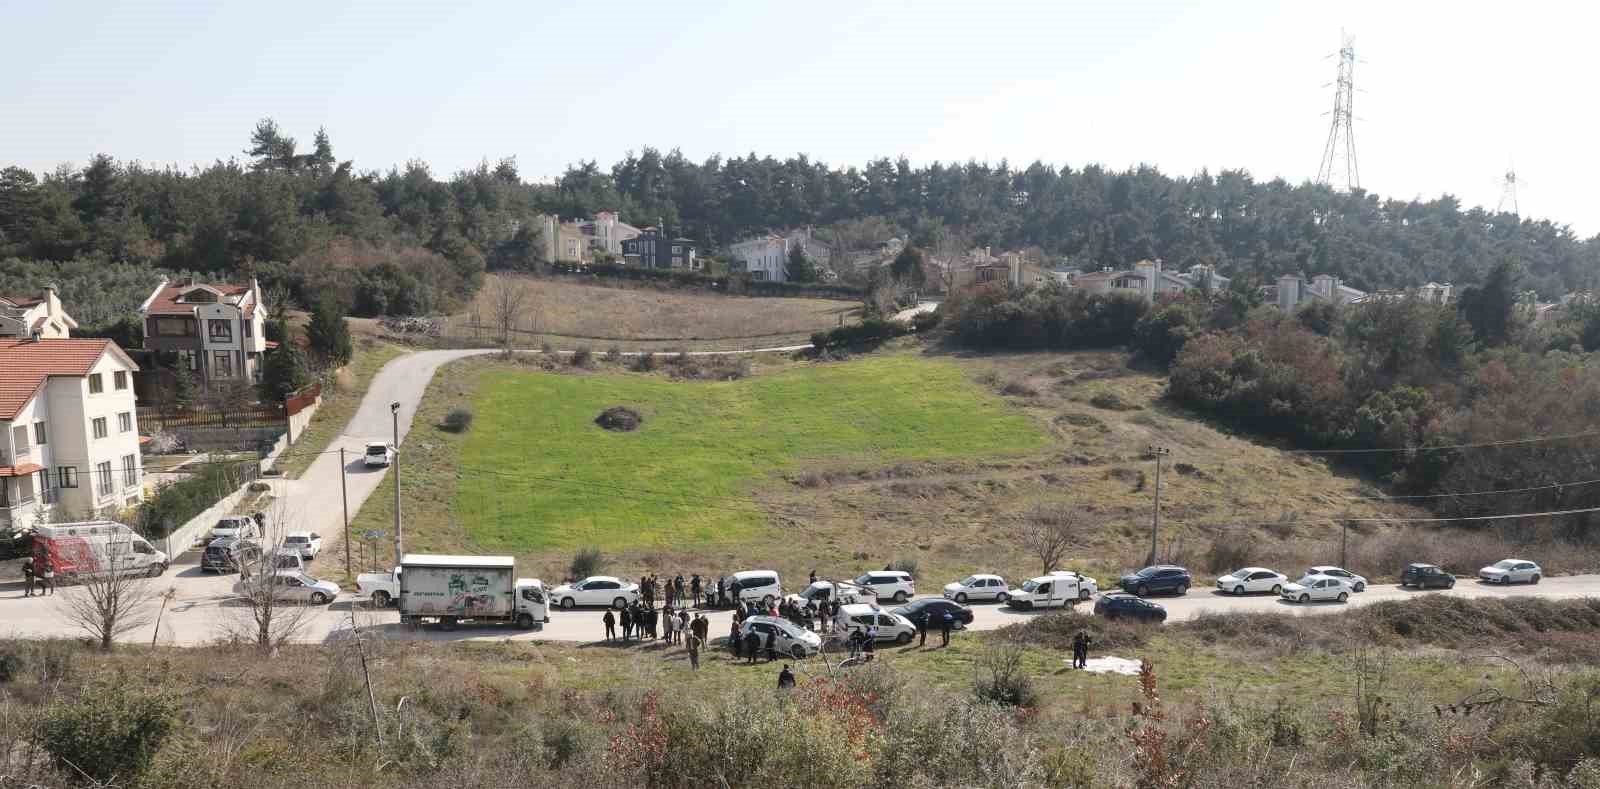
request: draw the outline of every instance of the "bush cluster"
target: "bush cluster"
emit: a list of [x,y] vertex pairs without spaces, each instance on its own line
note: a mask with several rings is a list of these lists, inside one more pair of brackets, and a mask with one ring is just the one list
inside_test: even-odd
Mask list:
[[870,318],[859,323],[843,326],[828,331],[812,333],[810,340],[815,354],[837,349],[853,350],[873,347],[887,340],[908,334],[910,330],[906,323],[878,318]]
[[942,321],[957,343],[975,348],[1029,350],[1034,349],[1068,350],[1115,347],[1127,344],[1137,323],[1148,309],[1143,299],[1122,294],[1093,294],[1057,283],[1023,291],[991,287],[958,294],[941,306],[940,311],[950,314]]
[[687,270],[670,270],[608,264],[589,264],[557,263],[550,268],[553,274],[587,277],[600,280],[620,280],[646,282],[678,288],[691,288],[756,296],[781,297],[810,297],[848,299],[853,300],[859,298],[862,292],[860,288],[847,285],[792,282],[757,281],[743,274],[717,275]]
[[257,462],[252,460],[235,463],[211,462],[200,464],[199,471],[180,480],[161,484],[138,508],[134,524],[144,536],[154,539],[164,537],[236,490],[249,478]]
[[474,419],[474,413],[470,408],[458,407],[450,410],[443,421],[442,426],[445,430],[455,433],[462,433],[469,429]]
[[131,689],[126,683],[112,681],[88,687],[75,700],[56,703],[45,711],[39,730],[40,743],[68,773],[80,772],[99,783],[125,785],[136,781],[150,765],[156,753],[177,725],[176,705],[171,699],[159,693]]

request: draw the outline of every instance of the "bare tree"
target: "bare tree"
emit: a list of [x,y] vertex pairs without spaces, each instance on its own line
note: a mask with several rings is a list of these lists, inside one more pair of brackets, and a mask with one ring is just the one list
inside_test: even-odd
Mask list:
[[1022,545],[1042,562],[1042,574],[1047,574],[1056,569],[1075,536],[1074,532],[1078,524],[1078,513],[1074,510],[1063,508],[1050,508],[1041,506],[1031,511],[1021,532]]
[[64,591],[63,615],[88,635],[98,640],[101,650],[109,651],[117,638],[147,624],[154,593],[149,584],[146,567],[138,567],[133,564],[134,553],[133,540],[113,538],[104,544],[103,550],[95,550],[101,569],[97,572],[80,573],[74,576],[75,585]]
[[285,528],[285,508],[280,504],[272,507],[264,519],[261,538],[248,557],[242,549],[239,577],[233,588],[232,614],[222,625],[225,637],[233,641],[253,643],[263,654],[274,654],[281,646],[295,638],[308,624],[312,610],[308,604],[321,604],[299,585],[298,577],[291,583],[289,576],[302,574],[290,569],[279,569],[277,550],[287,532]]
[[509,350],[512,332],[519,324],[527,307],[531,292],[526,282],[508,277],[501,277],[490,295],[490,308],[501,345]]

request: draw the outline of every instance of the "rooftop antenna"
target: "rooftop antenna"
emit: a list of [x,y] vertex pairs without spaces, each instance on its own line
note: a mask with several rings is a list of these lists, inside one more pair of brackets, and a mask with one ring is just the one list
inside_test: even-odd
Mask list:
[[1336,55],[1339,60],[1333,108],[1330,112],[1330,126],[1317,177],[1317,183],[1351,190],[1360,188],[1359,170],[1353,131],[1353,97],[1354,91],[1353,72],[1356,59],[1352,36],[1348,35],[1341,29],[1342,45]]

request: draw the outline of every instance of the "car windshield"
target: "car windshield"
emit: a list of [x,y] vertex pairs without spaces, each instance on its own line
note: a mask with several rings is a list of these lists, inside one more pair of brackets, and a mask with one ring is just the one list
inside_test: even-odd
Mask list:
[[1039,584],[1035,580],[1030,580],[1023,583],[1022,591],[1026,593],[1032,593],[1038,588]]
[[1515,567],[1516,563],[1511,560],[1503,560],[1494,564],[1493,567],[1505,570],[1511,569]]
[[975,586],[979,579],[975,576],[968,576],[959,582],[962,587],[970,587]]

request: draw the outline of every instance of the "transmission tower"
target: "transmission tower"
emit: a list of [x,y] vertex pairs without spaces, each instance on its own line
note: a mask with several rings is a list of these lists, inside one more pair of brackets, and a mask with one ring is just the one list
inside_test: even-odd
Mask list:
[[1359,172],[1353,129],[1353,72],[1356,61],[1353,37],[1342,35],[1342,45],[1337,54],[1339,62],[1335,94],[1328,135],[1316,182],[1349,190],[1360,187]]
[[1497,206],[1496,213],[1503,213],[1509,204],[1511,214],[1520,216],[1517,193],[1517,175],[1515,170],[1512,166],[1504,173],[1501,197]]

